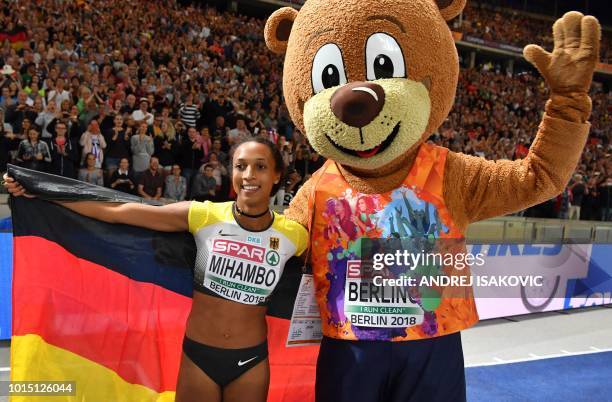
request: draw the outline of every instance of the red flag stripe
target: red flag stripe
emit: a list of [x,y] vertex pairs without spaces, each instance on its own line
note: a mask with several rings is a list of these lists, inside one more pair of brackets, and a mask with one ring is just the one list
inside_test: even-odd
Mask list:
[[268,335],[269,355],[271,378],[268,398],[268,402],[288,402],[292,401],[309,402],[314,401],[314,390],[316,363],[319,349],[319,345],[313,346],[285,347],[289,326],[289,320],[267,316],[269,330]]
[[127,382],[141,384],[158,392],[175,389],[186,319],[190,310],[191,299],[152,284],[135,281],[104,267],[76,257],[55,243],[38,237],[23,236],[15,238],[13,290],[13,335],[38,334],[47,342],[98,363],[114,371]]
[[8,39],[11,43],[22,42],[23,42],[27,40],[27,34],[25,30],[24,31],[8,32],[0,32],[0,41],[4,41]]

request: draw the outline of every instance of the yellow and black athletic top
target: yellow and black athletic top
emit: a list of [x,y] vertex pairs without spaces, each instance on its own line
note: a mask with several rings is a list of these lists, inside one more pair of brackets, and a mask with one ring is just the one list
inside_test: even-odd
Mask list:
[[293,256],[300,256],[307,249],[308,231],[298,223],[287,219],[282,215],[274,213],[272,224],[267,229],[260,231],[246,230],[237,223],[233,211],[233,202],[219,203],[206,202],[202,203],[193,201],[190,206],[188,220],[190,233],[194,236],[197,247],[197,253],[194,272],[194,285],[195,289],[206,294],[250,305],[265,305],[279,281],[286,261]]

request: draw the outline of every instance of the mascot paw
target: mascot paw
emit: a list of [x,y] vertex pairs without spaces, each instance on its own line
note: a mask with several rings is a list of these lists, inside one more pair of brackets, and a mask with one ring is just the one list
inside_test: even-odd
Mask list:
[[537,68],[545,79],[553,94],[564,95],[579,93],[588,93],[597,61],[599,60],[599,53],[601,33],[601,29],[596,17],[586,16],[578,12],[573,11],[567,13],[553,24],[554,49],[552,53],[547,52],[539,46],[529,44],[524,50],[524,57]]

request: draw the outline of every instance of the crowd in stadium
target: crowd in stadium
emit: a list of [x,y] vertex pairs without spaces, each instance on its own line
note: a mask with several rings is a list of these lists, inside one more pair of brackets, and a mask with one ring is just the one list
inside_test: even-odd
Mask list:
[[[228,178],[233,144],[252,136],[263,136],[280,145],[287,167],[287,182],[275,202],[286,205],[301,183],[324,162],[294,128],[282,99],[282,59],[268,51],[263,40],[264,21],[214,10],[180,6],[173,2],[134,0],[123,2],[102,0],[91,3],[50,0],[17,0],[3,5],[0,24],[9,33],[22,31],[26,40],[5,40],[0,49],[0,119],[0,172],[10,162],[151,198],[172,200],[199,199],[225,200],[233,197]],[[452,149],[492,159],[524,157],[535,134],[548,95],[542,78],[532,73],[509,75],[487,63],[475,69],[462,69],[454,108],[445,124],[431,140]],[[610,94],[596,83],[592,92],[593,102],[592,132],[573,181],[561,196],[526,212],[532,216],[612,220],[612,185]],[[495,22],[499,14],[470,8],[463,23],[468,31],[515,43],[540,42],[549,35],[550,23],[516,24],[510,30]],[[528,25],[530,31],[514,30]]]
[[[537,43],[549,50],[553,48],[553,41],[551,28],[555,18],[542,16],[542,18],[527,17],[515,10],[495,8],[486,2],[468,1],[461,17],[450,23],[452,29],[465,35],[471,35],[488,41],[515,46],[521,48],[532,43]],[[601,42],[601,61],[610,62],[612,58],[612,50],[610,46],[610,34],[604,31]]]

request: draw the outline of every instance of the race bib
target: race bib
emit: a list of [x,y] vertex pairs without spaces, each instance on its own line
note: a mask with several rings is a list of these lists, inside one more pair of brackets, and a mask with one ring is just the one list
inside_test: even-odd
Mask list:
[[404,328],[421,324],[423,319],[424,310],[410,297],[410,286],[383,286],[380,280],[382,275],[369,267],[362,267],[361,260],[349,260],[347,264],[347,271],[344,296],[344,312],[346,317],[354,326],[365,327],[390,328]]
[[207,261],[204,277],[203,287],[227,299],[245,304],[256,305],[265,303],[279,281],[281,274],[281,258],[278,251],[258,245],[225,238],[211,238],[212,243]]

